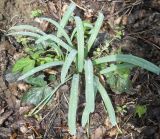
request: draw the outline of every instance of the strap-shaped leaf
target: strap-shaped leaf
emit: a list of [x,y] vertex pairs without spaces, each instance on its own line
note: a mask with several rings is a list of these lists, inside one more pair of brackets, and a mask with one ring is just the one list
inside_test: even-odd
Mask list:
[[63,53],[59,46],[58,46],[54,43],[52,43],[54,42],[50,43],[50,46],[54,49],[58,56],[63,56]]
[[99,77],[96,77],[97,87],[98,90],[103,100],[105,106],[107,110],[110,120],[112,125],[115,126],[117,124],[116,119],[115,112],[110,99],[105,89],[100,82],[98,78]]
[[79,90],[78,92],[79,86],[79,74],[74,74],[72,80],[71,89],[69,103],[69,107],[68,118],[68,122],[69,130],[71,134],[71,135],[75,135],[76,133],[76,116],[78,101],[78,94]]
[[91,30],[93,30],[91,35],[87,43],[87,47],[88,51],[89,52],[94,42],[95,41],[99,31],[103,22],[104,16],[102,13],[99,13],[97,20],[95,23],[95,25],[93,29]]
[[62,36],[65,36],[63,37],[67,40],[68,44],[72,46],[73,45],[68,35],[64,29],[60,26],[60,24],[53,20],[49,18],[41,18],[39,19],[44,20],[51,23],[52,24],[57,27],[58,31],[60,32]]
[[81,121],[82,127],[85,127],[86,125],[89,121],[89,117],[90,113],[87,107],[85,107],[83,112]]
[[128,68],[126,69],[131,69],[135,66],[132,64],[125,63],[121,64],[113,65],[113,64],[109,67],[107,67],[107,68],[100,71],[101,74],[106,74],[110,72],[112,72],[118,70]]
[[[73,3],[72,2],[68,8],[67,7],[67,12],[66,10],[60,22],[60,25],[63,29],[65,27],[74,10],[76,7],[77,6]],[[61,37],[61,34],[59,30],[57,33],[58,38],[59,37]]]
[[[85,27],[89,28],[93,28],[92,24],[85,22],[83,22],[84,29]],[[77,32],[77,29],[75,27],[74,30],[72,32],[71,36],[71,40],[73,40],[73,38]]]
[[64,82],[67,74],[70,66],[71,66],[71,64],[75,58],[77,53],[77,51],[73,49],[69,54],[64,63],[61,71],[61,82]]
[[80,17],[75,17],[76,26],[77,32],[77,36],[78,50],[78,71],[81,72],[82,72],[84,63],[84,33],[82,19],[81,21]]
[[66,49],[67,51],[71,51],[73,49],[71,47],[60,39],[54,35],[46,35],[41,37],[36,41],[37,45],[39,43],[43,43],[44,41],[51,40],[55,42],[59,45]]
[[[82,116],[81,123],[83,128],[84,127],[85,127],[88,122],[89,124],[89,120],[90,116],[89,118],[90,114],[90,109],[89,111],[88,107],[85,106]],[[95,100],[97,92],[97,84],[95,78],[94,79],[94,100]]]
[[91,23],[87,22],[86,23],[84,20],[83,25],[86,29],[87,26],[87,28],[91,28],[92,30],[93,26]]
[[129,63],[140,67],[147,70],[159,75],[160,73],[160,67],[159,67],[152,63],[148,61],[143,59],[144,58],[140,58],[136,56],[124,54],[118,54],[116,55],[112,55],[99,58],[95,60],[94,61],[95,64],[99,64],[109,62],[119,61]]
[[43,31],[36,27],[29,25],[16,25],[18,26],[14,26],[9,29],[9,31],[12,30],[26,30],[38,33],[42,35],[46,35],[47,34],[43,32]]
[[39,38],[42,36],[36,33],[30,32],[21,31],[19,32],[15,32],[9,33],[6,35],[18,36],[19,35],[32,37]]
[[94,112],[95,104],[95,100],[94,85],[94,81],[93,70],[93,66],[91,60],[89,60],[89,59],[85,61],[85,67],[84,65],[85,73],[85,86],[86,84],[85,89],[86,105],[86,106],[88,110],[88,112],[92,112],[90,113]]
[[21,76],[17,79],[19,80],[17,81],[22,80],[38,72],[50,67],[58,66],[63,64],[63,62],[61,61],[55,61],[57,62],[52,62],[44,64],[34,68]]
[[71,40],[73,40],[73,38],[75,35],[77,31],[76,26],[72,32],[71,36]]

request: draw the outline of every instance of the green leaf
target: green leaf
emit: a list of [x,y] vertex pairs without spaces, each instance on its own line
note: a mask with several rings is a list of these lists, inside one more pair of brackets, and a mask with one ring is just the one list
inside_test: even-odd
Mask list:
[[42,110],[45,105],[51,100],[53,96],[62,84],[60,84],[56,87],[55,87],[53,91],[52,90],[50,94],[46,94],[46,95],[37,105],[33,110],[32,108],[32,111],[27,115],[31,116],[32,114],[36,114],[41,110]]
[[50,43],[50,46],[54,49],[58,56],[63,56],[63,52],[62,52],[61,48],[54,43],[52,43],[54,42]]
[[111,90],[117,94],[121,94],[121,93],[125,92],[127,93],[130,89],[132,85],[132,83],[130,79],[130,70],[128,69],[126,69],[125,72],[123,72],[120,70],[119,70],[116,72],[105,74],[106,78],[107,78],[107,82],[110,86]]
[[[73,12],[76,7],[77,6],[73,3],[72,2],[68,8],[67,7],[67,12],[66,10],[61,20],[60,21],[60,25],[63,29],[65,27],[68,22],[68,21],[73,13]],[[57,33],[58,38],[59,37],[61,36],[60,31],[57,32]]]
[[24,58],[20,58],[22,59],[17,60],[13,67],[12,72],[14,73],[19,72],[23,72],[24,73],[34,68],[35,64],[35,61],[29,58],[30,57],[26,57]]
[[32,18],[39,17],[41,16],[43,12],[41,11],[43,10],[38,9],[36,10],[31,11],[31,16]]
[[38,33],[42,35],[46,35],[47,34],[43,32],[43,31],[36,27],[34,27],[30,25],[16,25],[18,26],[14,26],[9,29],[9,31],[12,30],[26,30]]
[[14,36],[18,36],[19,35],[32,37],[36,38],[40,38],[42,36],[36,33],[30,32],[21,31],[19,32],[14,32],[6,34],[9,36],[9,35]]
[[69,132],[70,130],[71,135],[75,135],[76,133],[76,116],[78,101],[79,84],[79,74],[74,74],[72,80],[71,89],[69,103],[69,109],[68,116],[68,120]]
[[32,104],[36,105],[44,98],[45,98],[46,95],[51,93],[52,91],[53,90],[49,87],[34,87],[32,88],[27,92],[25,94],[22,98],[21,101],[28,104]]
[[64,36],[64,37],[67,41],[69,45],[73,46],[73,45],[68,35],[64,29],[60,26],[60,24],[53,20],[48,18],[39,18],[46,21],[47,21],[51,23],[58,28],[59,33],[63,36]]
[[52,62],[41,65],[35,68],[34,68],[21,76],[21,77],[18,78],[18,81],[22,80],[34,74],[47,68],[48,68],[61,65],[64,63],[61,61],[54,61],[56,62]]
[[116,64],[111,64],[111,66],[106,68],[106,69],[101,70],[100,73],[102,74],[106,74],[110,72],[111,72],[122,69],[129,69],[127,68],[131,69],[135,66],[133,64],[123,63],[124,64],[120,64],[114,65]]
[[[84,26],[83,30],[84,30],[86,29],[84,28],[91,29],[93,28],[92,24],[87,22],[83,22],[83,26]],[[71,39],[72,41],[77,32],[77,29],[76,26],[72,32],[71,37]],[[84,32],[85,32],[86,31],[84,31]]]
[[33,109],[32,110],[28,115],[31,116],[32,114],[36,114],[41,110],[42,110],[45,105],[51,100],[53,96],[57,91],[61,85],[62,85],[69,80],[71,79],[69,78],[68,78],[64,81],[66,82],[61,83],[57,86],[55,87],[53,91],[49,94],[48,93],[42,101],[41,99],[41,103],[40,101],[37,106]]
[[86,84],[85,88],[86,104],[86,109],[89,111],[87,112],[92,112],[90,113],[94,112],[95,104],[95,100],[94,85],[94,81],[93,70],[93,66],[91,60],[89,60],[89,59],[85,61],[85,67],[84,65],[85,73],[85,86]]
[[86,28],[92,29],[93,27],[93,26],[90,22],[86,21],[83,21],[83,26]]
[[73,40],[73,38],[75,35],[77,31],[76,26],[72,32],[71,36],[71,40]]
[[84,34],[83,25],[81,20],[80,17],[75,17],[76,24],[77,34],[78,49],[78,71],[81,72],[82,72],[84,63]]
[[87,107],[85,107],[83,112],[81,121],[82,127],[85,127],[88,122],[89,122],[89,118],[90,112],[89,112]]
[[91,30],[93,30],[91,35],[87,43],[87,47],[88,51],[89,52],[96,38],[101,27],[103,22],[104,16],[102,13],[99,13],[97,20],[95,23],[95,25],[93,29]]
[[72,49],[72,47],[67,44],[57,37],[53,35],[46,35],[41,37],[36,41],[37,45],[38,43],[42,43],[47,40],[52,40],[52,41],[57,43],[59,45],[66,49],[67,51],[71,51]]
[[67,74],[70,66],[71,66],[71,64],[75,58],[77,53],[77,51],[73,49],[69,54],[64,63],[62,68],[61,75],[61,82],[64,82]]
[[30,84],[37,87],[41,87],[47,85],[47,83],[48,82],[44,81],[44,77],[46,77],[42,74],[43,75],[40,75],[36,77],[31,76],[26,79],[25,81]]
[[[83,128],[84,127],[85,127],[87,123],[89,123],[90,110],[86,107],[88,106],[85,106],[82,116],[81,123]],[[97,92],[97,84],[95,80],[95,77],[94,80],[94,100],[95,100]]]
[[135,111],[135,115],[138,115],[139,119],[140,118],[147,112],[147,108],[146,105],[136,105]]
[[96,77],[97,87],[98,90],[103,100],[105,106],[107,110],[110,120],[112,125],[115,126],[117,124],[116,119],[115,112],[110,99],[105,89],[100,82],[98,78],[99,77]]
[[94,61],[95,64],[100,64],[104,63],[109,62],[119,61],[129,63],[140,67],[147,70],[152,72],[158,75],[160,74],[160,68],[154,64],[148,61],[138,57],[131,55],[118,54],[116,55],[112,55],[99,58],[95,60]]

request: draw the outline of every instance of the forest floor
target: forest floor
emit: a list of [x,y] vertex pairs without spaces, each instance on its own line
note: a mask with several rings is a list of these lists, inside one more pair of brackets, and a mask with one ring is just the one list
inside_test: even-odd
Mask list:
[[[118,121],[119,129],[116,127],[112,127],[103,108],[103,103],[97,99],[96,104],[96,110],[91,116],[89,137],[85,130],[80,125],[79,118],[77,123],[78,129],[76,137],[71,137],[68,131],[66,116],[67,116],[68,105],[66,99],[69,95],[69,87],[67,84],[61,87],[54,100],[53,104],[42,111],[35,117],[26,117],[26,113],[33,108],[33,106],[21,104],[20,98],[28,88],[27,84],[21,82],[17,82],[11,75],[11,69],[16,60],[23,55],[22,45],[16,42],[15,38],[6,36],[7,30],[12,26],[22,23],[34,24],[35,18],[31,18],[31,11],[38,9],[43,10],[43,16],[50,17],[53,19],[58,20],[62,17],[64,11],[71,1],[65,0],[22,0],[0,0],[0,139],[51,139],[68,139],[70,138],[85,139],[89,138],[94,139],[151,139],[160,139],[160,76],[148,72],[138,68],[132,72],[131,78],[133,85],[128,93],[116,94],[110,90],[109,93],[115,108],[120,108],[116,113]],[[106,33],[107,35],[114,36],[116,33],[116,27],[124,27],[124,35],[121,39],[113,41],[111,45],[112,48],[117,49],[121,48],[124,53],[132,54],[146,59],[160,66],[160,0],[76,0],[77,8],[75,14],[80,16],[84,19],[92,21],[96,19],[97,12],[101,10],[105,16],[103,27],[101,31]],[[136,106],[145,106],[146,112],[140,117],[134,113]],[[48,29],[48,24],[43,24],[43,30]],[[118,132],[120,128],[122,133]],[[78,113],[79,117],[82,113]]]

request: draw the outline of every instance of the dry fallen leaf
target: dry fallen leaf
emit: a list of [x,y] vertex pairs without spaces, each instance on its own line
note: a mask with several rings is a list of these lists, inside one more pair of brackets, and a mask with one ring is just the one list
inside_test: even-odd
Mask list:
[[0,125],[1,125],[5,122],[6,118],[7,120],[8,118],[13,112],[14,111],[10,111],[3,113],[0,117]]
[[27,113],[31,110],[33,106],[29,105],[31,106],[27,106],[21,107],[19,109],[19,114],[22,115]]
[[10,137],[10,139],[17,139],[17,133],[14,132]]
[[20,131],[24,134],[28,131],[27,127],[24,125],[20,127]]
[[49,0],[48,4],[50,12],[53,13],[51,12],[57,13],[56,5],[52,2],[50,1]]
[[66,3],[65,3],[62,8],[62,14],[61,12],[62,16],[68,7],[68,4]]
[[29,85],[23,82],[19,83],[18,82],[17,86],[20,91],[27,91],[29,89]]
[[106,131],[106,128],[103,126],[98,127],[95,131],[95,133],[91,135],[91,139],[103,139],[103,137]]
[[120,24],[122,20],[122,16],[118,17],[118,18],[114,20],[114,25],[119,25]]
[[49,23],[45,21],[40,19],[41,18],[35,18],[35,21],[39,23],[40,28],[44,31],[47,31],[49,26]]
[[112,125],[108,117],[107,119],[106,117],[104,125],[106,126],[107,130],[111,129],[112,127]]

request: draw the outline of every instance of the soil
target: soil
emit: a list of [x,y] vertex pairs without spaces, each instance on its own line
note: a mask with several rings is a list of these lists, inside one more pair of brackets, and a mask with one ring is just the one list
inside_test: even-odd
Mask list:
[[[30,19],[31,11],[35,9],[40,9],[43,11],[43,15],[55,19],[60,19],[66,7],[71,1],[65,0],[29,0],[5,0],[1,0],[0,3],[0,139],[32,139],[36,138],[51,139],[61,139],[59,138],[68,139],[70,138],[85,139],[89,138],[94,139],[110,139],[114,138],[121,139],[160,139],[160,76],[152,74],[142,69],[135,69],[132,73],[132,77],[133,88],[129,91],[131,92],[118,95],[111,91],[108,93],[112,99],[114,106],[122,106],[126,105],[126,112],[117,112],[118,124],[119,128],[111,126],[109,120],[103,107],[103,103],[97,99],[95,112],[91,116],[91,121],[89,131],[91,137],[88,137],[87,131],[80,126],[80,118],[81,114],[79,111],[77,119],[78,132],[76,137],[71,137],[68,132],[67,123],[67,115],[68,105],[66,99],[69,95],[69,86],[65,85],[60,89],[55,98],[53,104],[38,114],[37,117],[26,117],[25,114],[34,107],[33,106],[21,104],[20,99],[28,87],[25,83],[16,81],[17,75],[12,75],[11,70],[12,66],[18,58],[24,55],[23,53],[21,44],[17,43],[14,38],[6,36],[7,30],[12,26],[23,22],[33,24],[35,19],[31,18]],[[160,66],[160,0],[122,0],[118,1],[94,0],[77,0],[76,3],[78,7],[75,13],[85,19],[95,20],[98,11],[100,10],[104,13],[105,17],[102,33],[107,33],[107,35],[111,36],[115,35],[115,26],[123,26],[125,34],[121,40],[113,41],[111,45],[114,49],[122,48],[122,52],[133,54],[146,59]],[[142,105],[146,105],[147,111],[144,116],[140,118],[134,114],[134,110],[137,104]]]

